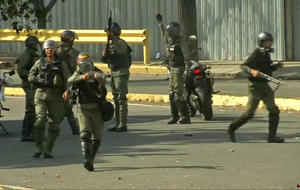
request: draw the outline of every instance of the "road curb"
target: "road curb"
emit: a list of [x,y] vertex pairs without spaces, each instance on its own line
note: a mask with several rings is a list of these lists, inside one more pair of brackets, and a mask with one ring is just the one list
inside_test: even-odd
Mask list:
[[[214,95],[213,100],[213,105],[215,106],[230,107],[234,107],[245,108],[247,104],[247,100],[248,100],[247,96],[243,96],[223,95]],[[145,102],[164,103],[168,103],[169,101],[169,97],[168,95],[160,94],[139,94],[129,93],[127,97],[129,101],[138,102]],[[280,110],[287,111],[295,111],[299,112],[300,110],[300,98],[276,98],[275,101]],[[6,87],[5,90],[5,95],[10,96],[25,96],[25,94],[22,88],[18,88]],[[111,93],[108,93],[107,98],[110,100],[114,99],[113,98]],[[264,106],[262,102],[259,104],[259,108],[264,108]]]
[[[168,73],[167,68],[162,66],[156,66],[138,65],[131,65],[130,70],[131,73],[134,74],[143,74],[160,75],[167,75]],[[110,71],[107,64],[97,62],[96,64],[95,62],[95,66],[100,69],[104,72],[110,72]]]

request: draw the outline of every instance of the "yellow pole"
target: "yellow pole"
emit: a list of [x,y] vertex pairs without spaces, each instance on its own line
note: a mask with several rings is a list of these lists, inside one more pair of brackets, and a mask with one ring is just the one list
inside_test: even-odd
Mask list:
[[150,39],[149,30],[147,29],[146,28],[144,32],[145,38],[143,47],[144,59],[144,64],[150,64]]

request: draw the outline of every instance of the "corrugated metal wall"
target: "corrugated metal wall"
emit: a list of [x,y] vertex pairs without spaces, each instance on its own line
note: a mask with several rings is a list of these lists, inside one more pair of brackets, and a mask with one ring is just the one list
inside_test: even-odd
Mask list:
[[198,33],[200,38],[200,42],[203,49],[201,56],[202,59],[213,59],[217,60],[222,59],[244,59],[257,45],[256,37],[258,33],[264,31],[269,31],[274,35],[275,41],[274,47],[276,51],[272,58],[277,59],[285,59],[284,11],[284,0],[197,0],[198,26]]
[[[243,59],[256,45],[256,35],[261,31],[269,31],[273,33],[276,39],[275,48],[276,48],[275,59],[285,59],[284,22],[284,0],[197,0],[198,24],[198,35],[202,49],[201,54],[201,59],[210,59],[214,60],[225,59]],[[113,13],[113,20],[119,22],[124,29],[136,29],[149,28],[151,39],[151,51],[162,51],[163,47],[163,43],[161,35],[155,19],[155,14],[160,11],[165,17],[165,22],[173,20],[177,20],[177,0],[68,0],[63,3],[59,1],[54,7],[51,13],[53,17],[52,21],[48,24],[48,28],[75,29],[102,29],[106,27],[110,9]],[[6,53],[13,54],[21,52],[23,48],[23,43],[2,43],[0,46],[0,53]],[[77,47],[81,50],[89,52],[95,57],[99,58],[101,54],[103,45],[81,45]],[[142,60],[142,45],[132,45],[134,52],[133,56],[135,60]],[[4,23],[0,21],[0,28],[10,28],[10,23]]]

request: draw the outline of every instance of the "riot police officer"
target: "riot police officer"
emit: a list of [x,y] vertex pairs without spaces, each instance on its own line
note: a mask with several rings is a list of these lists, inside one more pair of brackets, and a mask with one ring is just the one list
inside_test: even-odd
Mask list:
[[103,130],[104,125],[102,115],[98,102],[104,100],[107,92],[106,91],[105,84],[106,82],[102,72],[95,68],[92,60],[89,54],[85,53],[81,53],[78,57],[77,62],[78,66],[77,69],[72,76],[68,80],[69,85],[75,85],[78,90],[78,114],[80,129],[80,138],[81,142],[82,154],[84,158],[84,167],[89,171],[94,171],[93,162],[94,158],[101,143],[102,136]]
[[107,46],[103,52],[102,62],[108,63],[111,73],[111,87],[114,100],[115,108],[115,123],[107,131],[111,131],[122,132],[127,131],[127,123],[128,111],[127,98],[126,96],[128,92],[128,82],[130,73],[129,70],[131,63],[131,53],[132,51],[128,44],[122,39],[120,37],[121,29],[118,23],[114,22],[111,27],[106,30],[108,37],[110,42],[108,48]]
[[33,127],[35,120],[35,114],[34,99],[35,89],[31,88],[30,84],[28,80],[28,75],[30,70],[34,64],[37,59],[38,61],[39,55],[39,41],[37,37],[33,36],[29,36],[25,41],[25,45],[26,49],[25,52],[22,53],[18,59],[17,64],[17,71],[19,75],[19,76],[22,80],[22,87],[25,93],[26,100],[25,109],[25,115],[23,121],[21,137],[21,142],[34,141],[33,137],[32,136],[33,131]]
[[[65,96],[67,93],[67,84],[66,82],[70,75],[69,70],[66,64],[62,61],[57,58],[56,52],[58,45],[53,40],[49,40],[44,42],[43,47],[43,53],[47,56],[38,60],[31,69],[28,77],[30,82],[37,88],[34,99],[36,115],[36,120],[34,126],[34,137],[37,150],[33,157],[37,158],[44,154],[44,158],[53,158],[52,154],[52,150],[60,131],[59,125],[62,120],[64,116],[64,108],[63,95]],[[46,139],[44,139],[44,133],[47,120],[47,116],[49,125],[48,135]]]
[[258,76],[260,72],[264,73],[268,75],[272,75],[272,72],[284,66],[282,63],[274,64],[271,59],[270,54],[273,50],[272,46],[273,42],[273,36],[268,32],[263,32],[258,35],[258,43],[259,47],[254,50],[253,52],[241,66],[241,69],[245,72],[249,74],[249,87],[248,102],[246,110],[241,116],[232,122],[228,128],[228,133],[232,142],[236,142],[235,133],[236,130],[243,125],[249,121],[247,120],[252,119],[261,99],[264,103],[269,113],[269,126],[268,143],[283,143],[285,140],[276,136],[277,130],[279,123],[279,116],[280,110],[276,105],[274,99],[274,93],[269,85],[267,80]]
[[[75,32],[68,30],[65,31],[61,33],[61,43],[57,51],[57,54],[60,60],[64,61],[67,65],[71,74],[75,73],[76,67],[76,60],[79,54],[79,51],[74,48],[73,49],[74,40],[79,38]],[[78,135],[79,133],[79,128],[76,122],[72,108],[72,105],[71,105],[66,102],[65,103],[65,115],[71,128],[73,135]]]
[[[161,14],[156,14],[156,18],[163,33],[164,38],[166,45],[166,50],[168,54],[170,71],[169,88],[170,93],[169,96],[171,112],[172,117],[168,122],[168,124],[175,124],[178,122],[182,124],[189,124],[191,123],[188,109],[187,104],[183,95],[184,91],[184,73],[185,67],[184,56],[182,50],[182,43],[181,39],[182,39],[180,32],[180,25],[176,22],[170,22],[165,29],[163,22],[162,23],[163,18]],[[179,118],[178,112],[180,112],[182,118]]]

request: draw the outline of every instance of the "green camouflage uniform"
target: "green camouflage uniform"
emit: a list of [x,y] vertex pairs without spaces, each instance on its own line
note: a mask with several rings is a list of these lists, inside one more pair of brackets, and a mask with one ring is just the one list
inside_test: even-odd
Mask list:
[[[69,70],[66,64],[61,61],[57,61],[55,65],[58,67],[58,72],[55,72],[51,69],[47,69],[47,71],[43,71],[42,69],[46,65],[54,65],[54,62],[50,63],[44,58],[37,61],[31,69],[28,77],[30,82],[34,83],[37,87],[34,99],[35,105],[36,117],[36,121],[34,127],[34,136],[37,149],[37,153],[52,154],[52,149],[60,131],[59,125],[62,120],[64,116],[64,104],[62,96],[65,90],[67,90],[67,85],[66,81],[70,75]],[[53,84],[46,87],[42,87],[38,85],[37,79],[38,77],[42,78],[45,73],[49,74],[55,74],[55,77],[51,80],[51,76],[48,82]],[[47,120],[47,116],[48,118],[49,128],[48,132],[48,136],[44,141],[44,133]]]
[[[67,65],[71,74],[75,73],[77,61],[76,63],[76,61],[79,54],[79,51],[75,49],[70,45],[63,43],[62,43],[58,49],[57,52],[57,54],[60,60],[63,60]],[[67,118],[73,134],[79,134],[79,128],[76,122],[72,108],[73,106],[71,105],[67,102],[66,101],[64,106],[65,108],[65,115]]]
[[[105,83],[105,79],[103,78],[97,81],[93,78],[91,78],[87,81],[83,80],[84,73],[81,73],[79,69],[78,71],[73,72],[75,73],[67,80],[70,85],[74,85],[79,90],[78,95],[78,114],[80,129],[80,136],[82,151],[85,160],[85,164],[92,164],[95,156],[99,147],[100,146],[103,132],[104,124],[101,111],[99,107],[99,101],[105,98],[106,94]],[[96,69],[93,71],[101,76],[101,72]],[[94,170],[90,168],[89,170]]]
[[115,119],[117,124],[122,123],[126,124],[128,115],[127,97],[126,96],[128,92],[128,82],[130,73],[129,68],[131,64],[131,50],[127,43],[122,39],[116,36],[111,40],[110,47],[114,48],[116,53],[114,55],[102,58],[102,61],[109,64],[109,68],[111,69],[111,87],[114,100],[115,108]]
[[[246,123],[253,117],[256,110],[258,106],[260,101],[262,100],[266,106],[266,107],[269,112],[269,138],[275,137],[277,130],[279,122],[279,116],[280,110],[276,105],[274,99],[274,93],[269,85],[267,80],[262,78],[249,76],[249,85],[248,101],[246,110],[239,118],[232,122],[230,126],[230,130],[234,131]],[[245,72],[250,73],[250,69],[253,69],[271,76],[273,71],[278,70],[278,65],[273,65],[269,53],[261,50],[258,48],[254,50],[254,51],[241,66],[241,69]]]
[[34,99],[35,89],[31,88],[31,86],[28,80],[28,76],[30,69],[31,69],[35,62],[39,57],[37,50],[33,49],[34,48],[27,47],[24,53],[22,53],[18,59],[18,66],[17,71],[19,75],[22,80],[22,87],[25,92],[26,98],[25,114],[23,122],[22,131],[22,139],[31,136],[33,131],[33,127],[35,120],[35,112]]
[[168,55],[169,59],[169,68],[170,72],[169,81],[169,98],[170,102],[171,114],[173,119],[178,120],[179,116],[178,112],[180,112],[181,116],[187,118],[188,121],[189,119],[189,113],[188,109],[187,104],[183,95],[184,91],[184,85],[185,81],[184,76],[185,67],[184,56],[182,50],[182,43],[181,38],[175,39],[171,39],[166,33],[166,32],[165,28],[163,24],[159,24],[162,31],[166,45],[166,51]]

